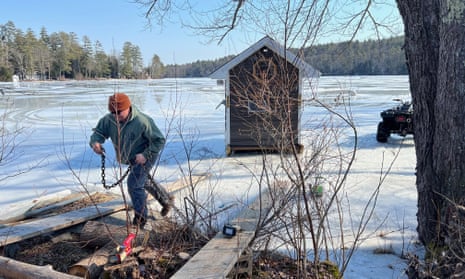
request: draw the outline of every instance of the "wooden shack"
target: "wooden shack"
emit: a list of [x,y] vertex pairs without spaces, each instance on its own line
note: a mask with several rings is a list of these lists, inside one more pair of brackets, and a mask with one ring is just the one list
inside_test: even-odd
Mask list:
[[300,141],[300,124],[302,108],[302,80],[307,77],[310,82],[315,82],[319,77],[320,73],[312,67],[272,39],[266,36],[213,72],[210,77],[219,80],[224,80],[225,90],[225,134],[226,154],[230,155],[236,151],[291,151],[296,149],[298,153],[304,149]]

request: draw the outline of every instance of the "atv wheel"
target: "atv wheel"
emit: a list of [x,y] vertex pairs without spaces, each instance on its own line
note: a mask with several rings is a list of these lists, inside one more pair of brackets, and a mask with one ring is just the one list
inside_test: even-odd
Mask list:
[[384,127],[383,122],[380,122],[378,125],[377,133],[376,137],[377,141],[383,143],[387,142],[388,138],[390,135],[390,134]]

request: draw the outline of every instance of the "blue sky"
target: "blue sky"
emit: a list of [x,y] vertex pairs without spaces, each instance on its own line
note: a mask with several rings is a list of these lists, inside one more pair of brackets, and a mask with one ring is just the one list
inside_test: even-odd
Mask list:
[[[41,28],[45,27],[49,34],[62,31],[67,33],[75,32],[80,40],[85,35],[89,37],[92,42],[100,41],[107,53],[120,52],[124,42],[129,42],[140,47],[146,66],[154,54],[158,55],[164,64],[180,64],[210,59],[214,59],[233,54],[238,54],[260,37],[235,33],[236,38],[229,38],[219,46],[216,42],[206,44],[208,38],[192,34],[191,30],[181,27],[181,23],[173,23],[165,25],[163,29],[156,27],[148,29],[146,20],[143,15],[146,10],[129,0],[81,0],[71,1],[49,0],[23,0],[19,1],[2,1],[0,16],[0,24],[4,24],[11,20],[20,30],[25,31],[30,27],[38,37]],[[210,0],[201,0],[201,4],[210,3],[215,3]],[[394,0],[386,1],[394,3]],[[388,9],[384,6],[384,12]],[[395,6],[390,7],[395,10]]]

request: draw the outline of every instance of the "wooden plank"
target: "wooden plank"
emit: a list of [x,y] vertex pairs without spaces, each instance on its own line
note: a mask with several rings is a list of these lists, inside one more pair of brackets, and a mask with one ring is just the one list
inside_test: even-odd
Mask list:
[[0,216],[0,228],[4,224],[8,224],[13,222],[17,222],[28,218],[28,213],[35,210],[40,208],[46,206],[67,200],[72,194],[70,190],[66,190],[48,195],[41,196],[36,198],[32,200],[27,200],[18,202],[17,204],[13,204],[12,209],[7,209],[5,213]]
[[254,234],[253,232],[239,232],[234,238],[224,238],[221,233],[218,234],[212,239],[190,260],[175,274],[170,279],[193,278],[226,278],[232,269],[242,253],[249,244]]
[[88,196],[87,194],[81,193],[75,193],[77,194],[72,194],[59,198],[51,199],[40,202],[24,212],[17,215],[4,220],[0,220],[0,224],[5,224],[23,221],[24,220],[38,217],[39,216],[43,216],[47,214],[74,202],[78,201]]
[[0,228],[0,246],[2,246],[40,235],[46,233],[73,226],[89,220],[123,210],[125,206],[122,199],[117,199],[112,201],[89,207],[49,217],[43,219],[39,219],[29,222],[7,227]]
[[170,279],[195,278],[199,279],[214,278],[226,278],[231,271],[238,259],[249,245],[255,233],[255,229],[261,216],[265,216],[271,207],[272,202],[268,194],[262,194],[262,199],[258,198],[250,205],[243,210],[231,224],[240,226],[241,230],[233,238],[225,238],[221,231],[213,238],[198,252],[176,273]]

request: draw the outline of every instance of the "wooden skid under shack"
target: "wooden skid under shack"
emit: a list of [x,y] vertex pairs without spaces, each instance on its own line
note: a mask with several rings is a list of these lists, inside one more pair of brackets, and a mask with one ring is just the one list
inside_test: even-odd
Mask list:
[[[267,146],[258,146],[236,145],[227,145],[226,149],[226,153],[228,156],[232,155],[237,152],[238,153],[256,152],[273,153],[282,152],[287,153],[291,153],[293,152],[291,148],[284,150],[271,146],[265,147]],[[296,144],[298,145],[295,145],[295,149],[298,154],[302,153],[304,149],[304,146],[300,144]]]

